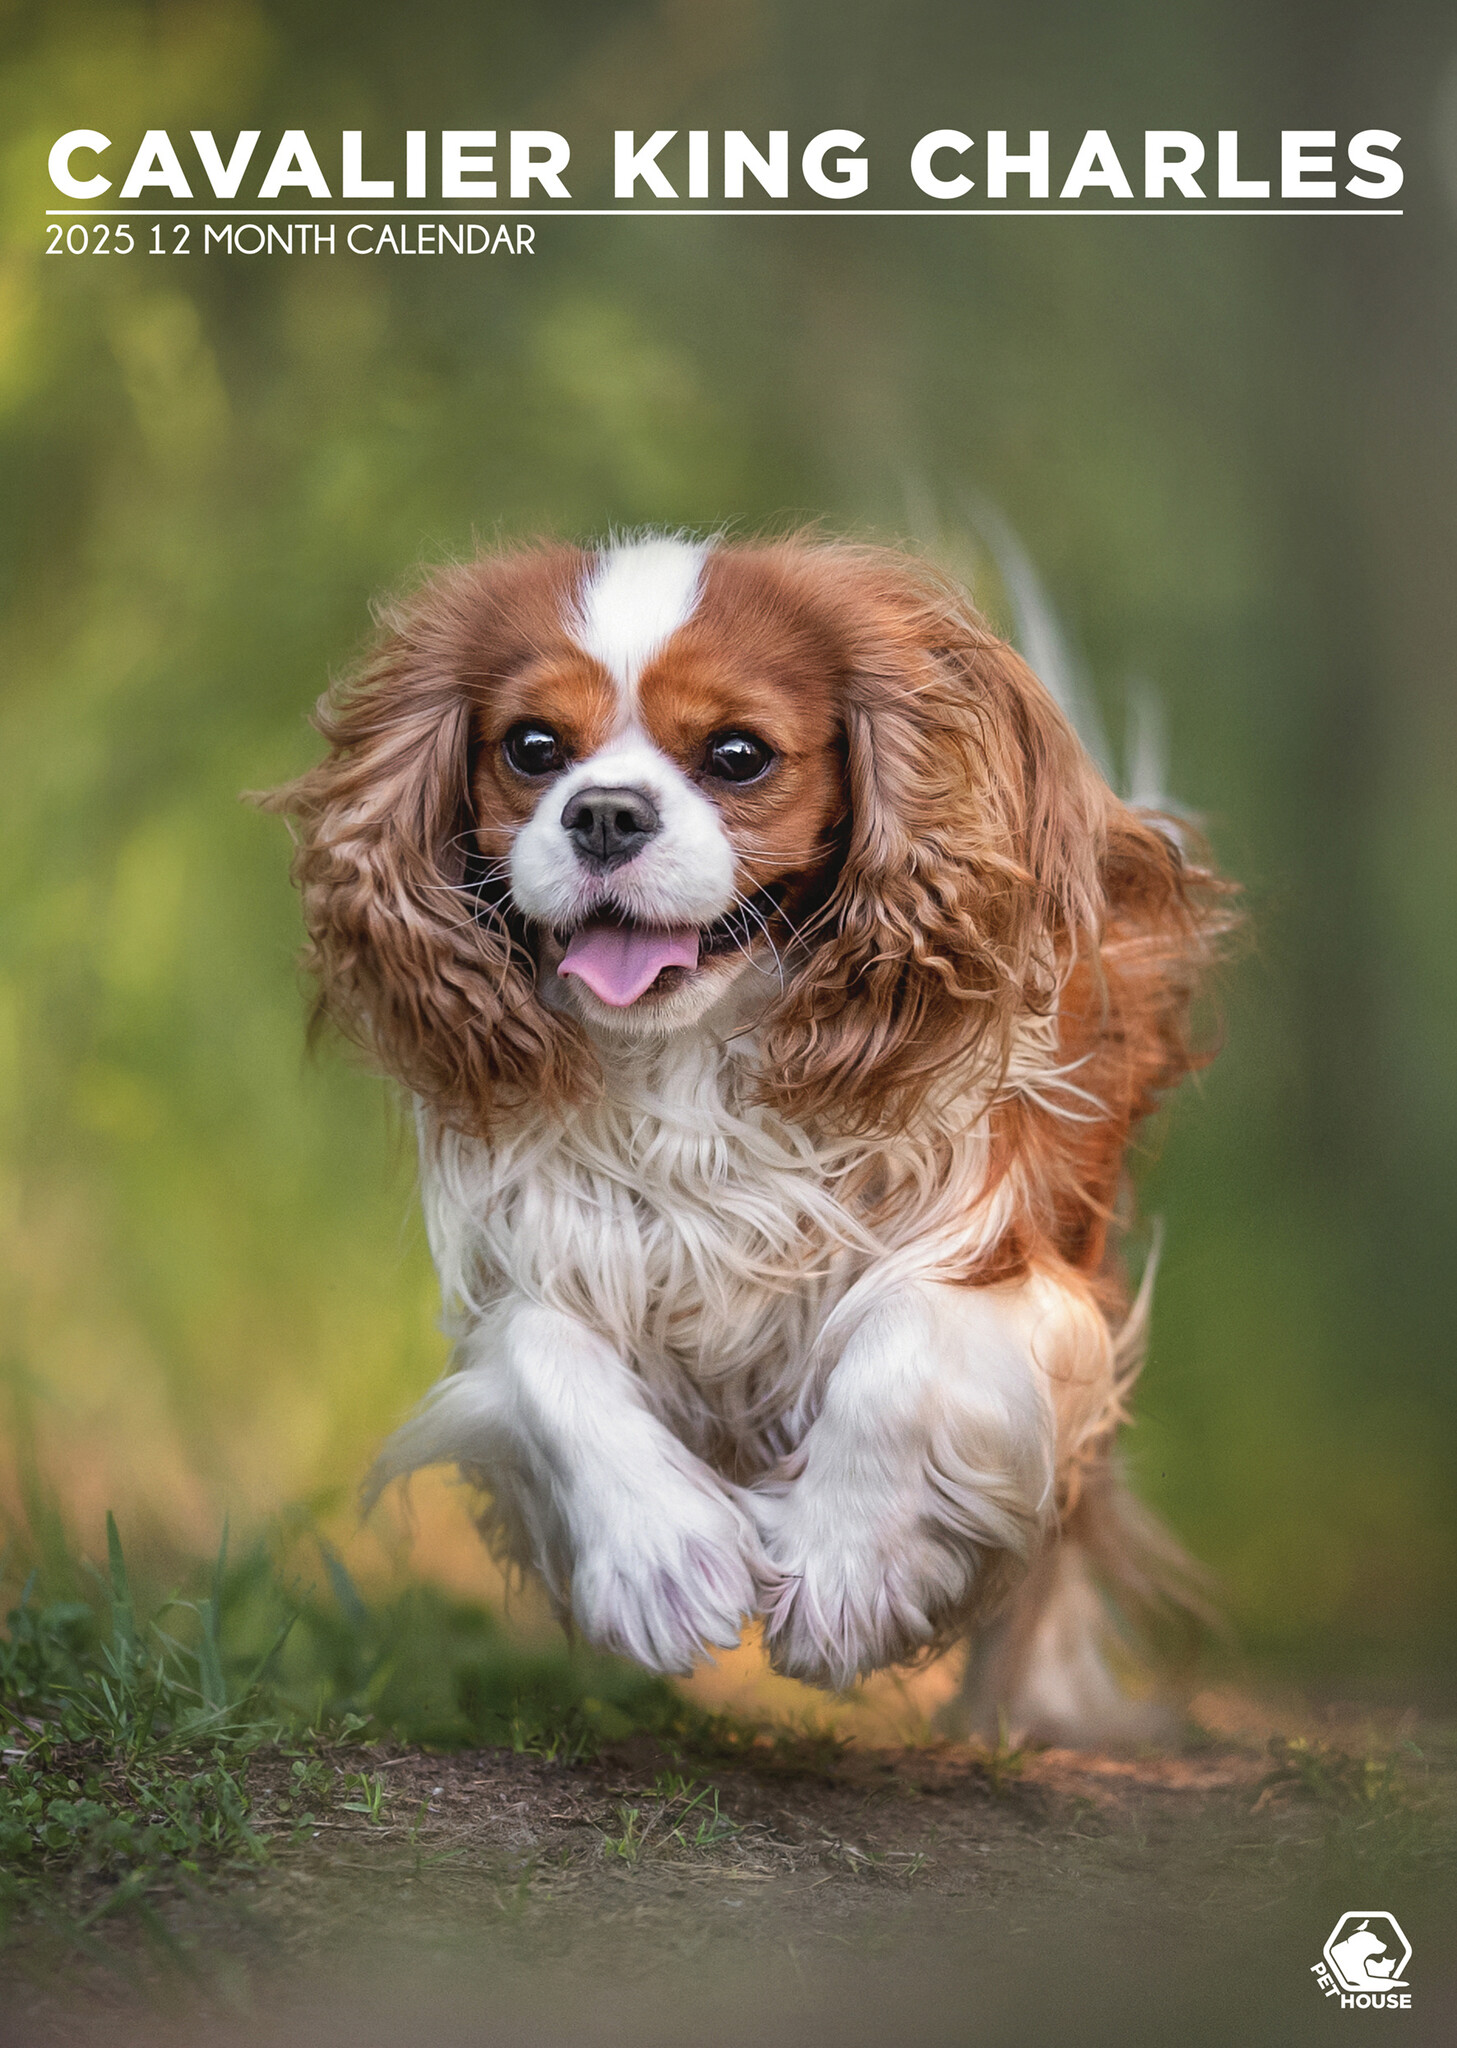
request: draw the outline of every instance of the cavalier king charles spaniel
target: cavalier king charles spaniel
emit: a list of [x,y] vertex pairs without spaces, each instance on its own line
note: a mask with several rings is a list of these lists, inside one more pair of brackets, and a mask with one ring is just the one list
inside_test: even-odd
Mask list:
[[1181,829],[1114,796],[1044,686],[944,578],[902,553],[798,537],[741,545],[652,535],[590,549],[540,544],[441,570],[387,617],[376,653],[320,706],[328,758],[270,801],[291,814],[318,1005],[416,1099],[428,1233],[456,1341],[451,1371],[384,1450],[372,1484],[447,1462],[482,1489],[481,1530],[501,1558],[540,1575],[560,1613],[593,1643],[675,1674],[758,1616],[778,1671],[832,1689],[972,1634],[960,1726],[1082,1742],[1145,1731],[1108,1667],[1109,1596],[1124,1609],[1172,1583],[1179,1553],[1122,1489],[1110,1452],[1139,1359],[1147,1288],[1130,1310],[1115,1247],[1130,1131],[1192,1066],[1190,996],[1223,922],[1222,886],[1185,851]]

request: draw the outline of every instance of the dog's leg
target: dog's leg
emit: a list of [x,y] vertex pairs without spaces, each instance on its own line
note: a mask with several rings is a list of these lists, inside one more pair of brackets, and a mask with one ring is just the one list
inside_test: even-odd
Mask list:
[[[1199,1640],[1221,1627],[1211,1582],[1159,1520],[1129,1493],[1115,1462],[1106,1453],[1085,1463],[1076,1500],[1010,1601],[972,1638],[959,1691],[938,1719],[947,1734],[1082,1747],[1124,1748],[1176,1739],[1180,1723],[1169,1681],[1191,1677]],[[1164,1691],[1150,1696],[1150,1681],[1157,1672]]]
[[1118,1636],[1092,1574],[1085,1549],[1075,1538],[1050,1541],[1004,1608],[972,1638],[959,1690],[937,1719],[943,1733],[988,1741],[1033,1742],[1072,1747],[1125,1749],[1170,1738],[1176,1729],[1175,1717],[1159,1699],[1130,1697],[1115,1672]]
[[1022,1283],[980,1288],[929,1281],[902,1283],[859,1312],[825,1384],[822,1403],[785,1480],[752,1496],[769,1553],[785,1584],[767,1604],[766,1640],[777,1669],[813,1682],[842,1688],[863,1672],[908,1659],[964,1619],[995,1605],[1035,1549],[1052,1513],[1056,1467],[1106,1405],[1111,1387],[1111,1342],[1102,1317],[1083,1291],[1037,1275]]
[[566,1314],[534,1304],[514,1301],[492,1311],[463,1339],[458,1369],[438,1384],[419,1412],[389,1441],[376,1469],[373,1489],[424,1465],[453,1461],[480,1480],[492,1498],[482,1520],[512,1560],[536,1570],[588,1640],[662,1672],[687,1673],[707,1642],[732,1646],[768,1572],[753,1525],[732,1491],[649,1412],[640,1383],[604,1339]]

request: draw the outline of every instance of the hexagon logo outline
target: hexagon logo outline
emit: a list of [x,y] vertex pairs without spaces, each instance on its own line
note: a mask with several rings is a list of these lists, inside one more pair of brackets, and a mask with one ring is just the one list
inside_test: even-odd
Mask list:
[[[1384,1911],[1348,1912],[1341,1916],[1327,1941],[1323,1951],[1327,1965],[1341,1989],[1350,1995],[1380,1993],[1409,1988],[1404,1975],[1412,1955],[1411,1945],[1393,1914]],[[1393,1942],[1399,1954],[1399,1961],[1391,1955]]]

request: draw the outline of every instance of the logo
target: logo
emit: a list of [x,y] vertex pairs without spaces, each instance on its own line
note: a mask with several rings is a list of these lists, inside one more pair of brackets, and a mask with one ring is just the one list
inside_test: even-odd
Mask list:
[[1337,1996],[1343,2009],[1410,2009],[1411,1999],[1404,1975],[1412,1953],[1411,1946],[1393,1915],[1385,1912],[1348,1912],[1340,1918],[1324,1946],[1324,1962],[1311,1966],[1325,1997]]

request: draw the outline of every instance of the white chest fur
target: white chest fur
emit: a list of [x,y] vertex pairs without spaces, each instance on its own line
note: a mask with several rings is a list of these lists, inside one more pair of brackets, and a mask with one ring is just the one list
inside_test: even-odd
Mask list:
[[[600,1095],[563,1119],[524,1120],[491,1144],[425,1132],[422,1175],[427,1227],[446,1302],[468,1327],[508,1295],[562,1311],[604,1337],[644,1383],[653,1407],[692,1444],[727,1435],[752,1462],[781,1453],[803,1426],[813,1399],[816,1345],[828,1316],[873,1263],[934,1265],[952,1235],[964,1256],[985,1171],[985,1120],[977,1119],[942,1155],[932,1186],[920,1186],[899,1146],[819,1142],[753,1103],[751,1055],[741,1045],[694,1032],[660,1045],[609,1048]],[[878,1192],[905,1183],[894,1230],[872,1232],[859,1217],[868,1176]]]

